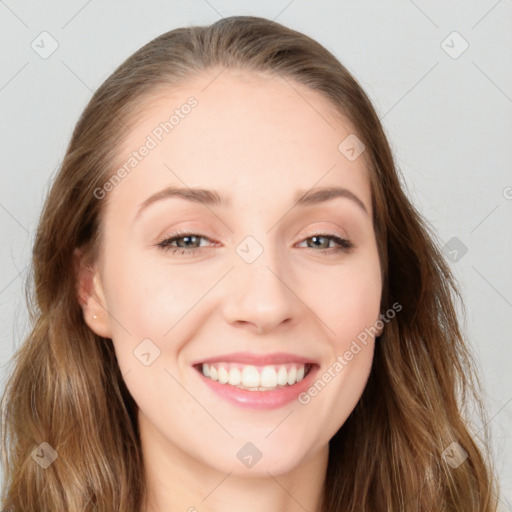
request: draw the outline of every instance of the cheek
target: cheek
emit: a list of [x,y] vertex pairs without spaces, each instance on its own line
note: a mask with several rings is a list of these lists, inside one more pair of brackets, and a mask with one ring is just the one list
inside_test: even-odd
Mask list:
[[[377,333],[382,289],[381,275],[378,255],[376,251],[367,253],[366,257],[352,260],[347,264],[318,275],[310,288],[309,300],[313,310],[317,313],[324,326],[327,358],[313,385],[302,397],[301,403],[310,405],[319,415],[331,413],[329,427],[335,432],[346,419],[355,406],[366,384],[373,360],[374,346],[374,338]],[[322,398],[317,400],[315,397],[321,394]]]
[[207,288],[204,277],[199,278],[197,270],[188,271],[178,266],[173,267],[165,263],[148,265],[142,258],[136,258],[125,257],[114,264],[106,272],[109,276],[108,303],[112,314],[126,327],[128,331],[133,330],[140,335],[161,337],[199,301]]
[[304,292],[308,297],[309,304],[324,324],[333,343],[340,348],[367,328],[374,325],[379,315],[382,287],[381,274],[377,252],[369,254],[363,258],[347,260],[347,264],[327,269],[321,273],[316,273],[314,279],[310,279],[307,289],[303,286]]
[[[107,304],[110,313],[112,337],[119,365],[123,374],[131,371],[132,381],[142,388],[144,379],[149,375],[154,379],[156,374],[167,368],[175,368],[177,359],[183,348],[194,335],[201,319],[205,317],[205,310],[209,297],[205,297],[209,289],[213,287],[226,270],[218,266],[194,265],[187,266],[172,264],[164,259],[148,264],[143,255],[125,253],[117,258],[111,258],[105,267]],[[139,361],[137,355],[150,353],[150,361],[155,358],[149,367],[144,367],[144,360]],[[161,377],[164,381],[170,379],[164,372]],[[140,379],[134,380],[141,371]]]
[[328,322],[334,334],[335,343],[342,348],[347,341],[355,338],[367,328],[374,326],[378,318],[380,305],[381,293],[380,280],[364,279],[351,276],[347,276],[344,280],[339,289],[326,302],[326,308],[329,318]]
[[346,273],[334,291],[323,296],[316,309],[323,312],[322,321],[327,326],[325,332],[325,358],[322,365],[310,387],[298,397],[298,401],[305,409],[310,417],[324,418],[322,425],[324,441],[330,439],[345,422],[354,409],[364,390],[369,376],[373,360],[377,320],[379,315],[381,288],[380,274],[369,272],[365,274]]

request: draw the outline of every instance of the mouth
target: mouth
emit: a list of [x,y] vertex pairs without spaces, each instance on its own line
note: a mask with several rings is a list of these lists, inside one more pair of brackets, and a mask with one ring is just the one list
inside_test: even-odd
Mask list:
[[279,408],[296,401],[299,395],[307,390],[313,383],[316,375],[320,369],[320,365],[317,361],[297,355],[283,353],[265,354],[246,353],[239,352],[195,362],[191,365],[201,381],[218,397],[237,407],[247,408],[257,410],[271,410]]
[[218,382],[223,385],[229,386],[244,390],[255,392],[266,392],[293,386],[307,377],[314,365],[313,363],[303,363],[299,362],[259,366],[250,364],[245,364],[233,362],[219,361],[220,362],[203,363],[199,363],[192,366],[207,379]]

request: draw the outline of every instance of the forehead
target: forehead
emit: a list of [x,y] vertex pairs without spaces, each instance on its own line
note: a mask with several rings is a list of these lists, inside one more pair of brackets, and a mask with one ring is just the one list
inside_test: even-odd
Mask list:
[[[291,80],[277,75],[268,76],[245,71],[221,70],[200,75],[178,86],[163,87],[141,100],[130,124],[130,132],[118,151],[120,166],[132,159],[133,166],[124,166],[130,173],[112,192],[112,200],[117,201],[116,196],[142,200],[160,187],[175,185],[217,189],[226,197],[239,196],[240,200],[267,203],[272,199],[284,201],[295,195],[296,190],[322,186],[345,186],[358,195],[371,208],[369,179],[363,156],[351,162],[339,148],[341,142],[356,131],[323,95]],[[141,158],[139,149],[144,146],[150,147]]]

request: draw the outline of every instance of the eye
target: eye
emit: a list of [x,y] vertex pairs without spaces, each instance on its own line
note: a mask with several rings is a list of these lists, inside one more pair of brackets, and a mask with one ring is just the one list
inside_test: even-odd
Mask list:
[[[347,253],[351,251],[355,247],[353,243],[346,239],[339,237],[335,235],[323,234],[317,234],[312,236],[305,239],[302,243],[306,242],[309,248],[321,248],[320,253],[328,254],[335,253],[342,251]],[[333,242],[336,244],[334,247],[329,245]],[[311,243],[308,241],[312,241]]]
[[179,251],[182,254],[195,254],[200,249],[201,245],[200,240],[207,240],[208,242],[215,243],[207,237],[195,233],[177,232],[171,235],[168,235],[162,240],[155,245],[166,252],[172,250],[173,255]]

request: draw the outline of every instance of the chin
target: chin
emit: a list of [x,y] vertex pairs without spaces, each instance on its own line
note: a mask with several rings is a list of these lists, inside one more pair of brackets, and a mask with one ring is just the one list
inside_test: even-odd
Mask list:
[[285,474],[292,471],[301,465],[309,451],[308,447],[283,443],[282,440],[275,442],[263,439],[252,442],[245,439],[231,440],[230,447],[226,446],[222,453],[216,456],[210,449],[209,454],[215,456],[203,461],[208,465],[218,471],[226,474],[230,473],[234,476],[268,477],[269,473],[273,475]]

